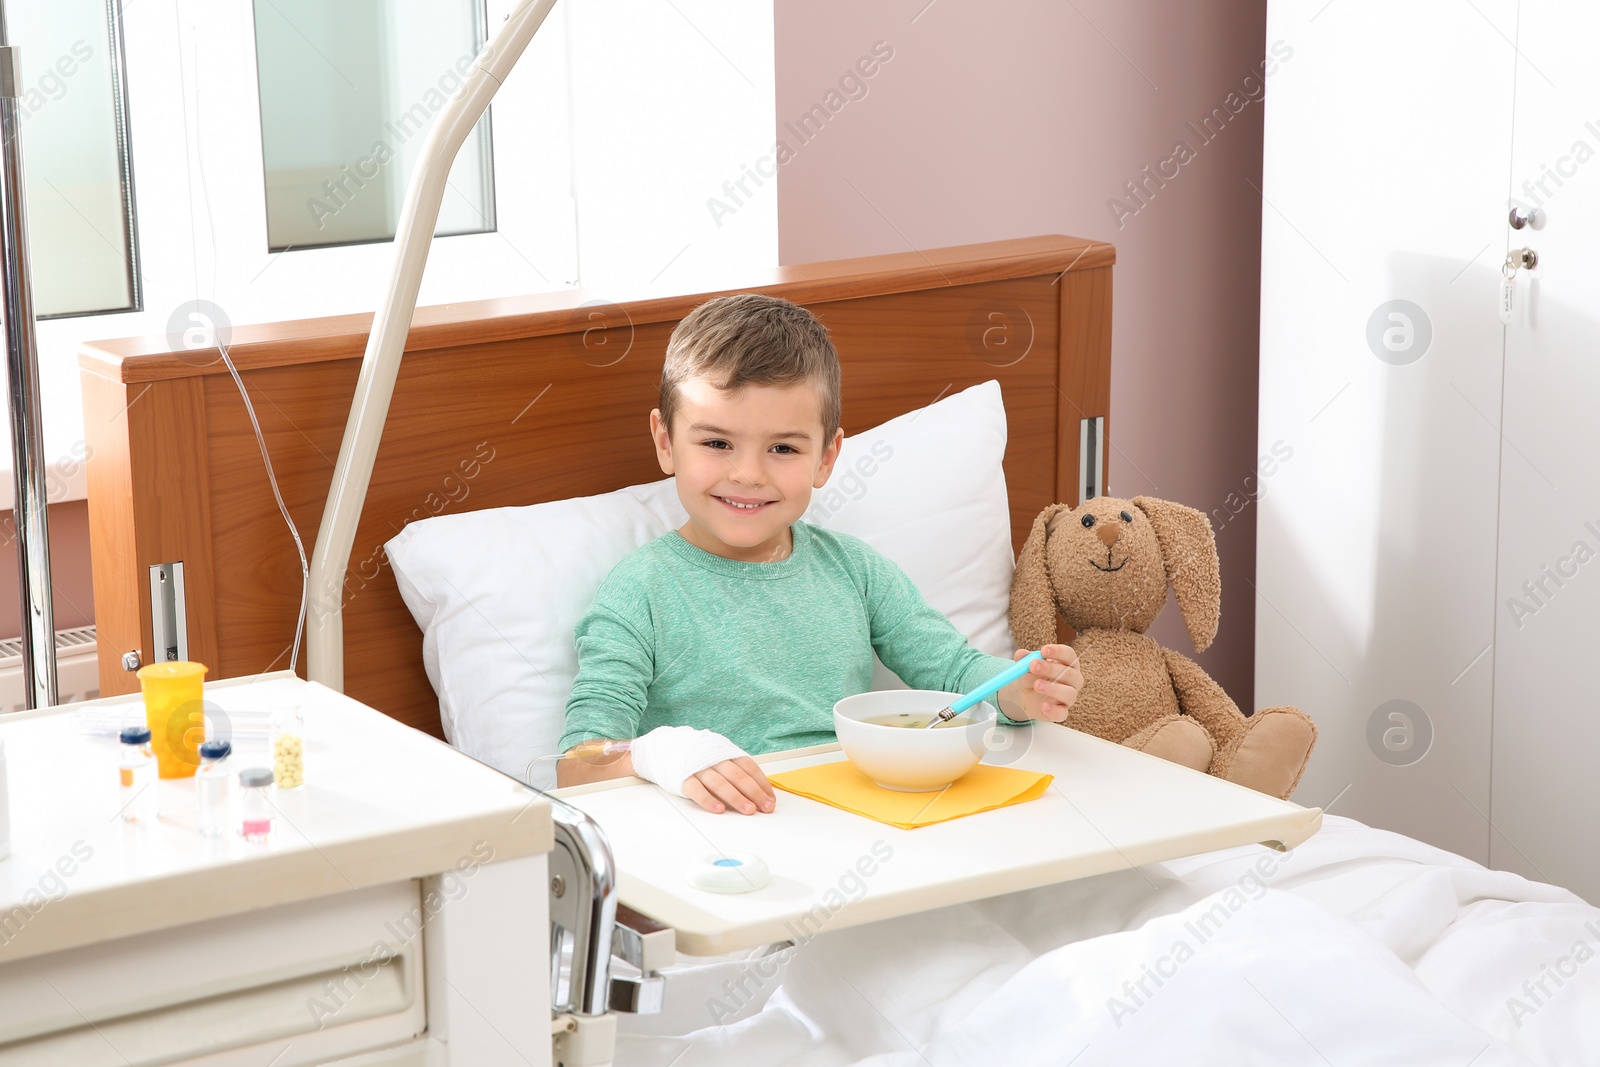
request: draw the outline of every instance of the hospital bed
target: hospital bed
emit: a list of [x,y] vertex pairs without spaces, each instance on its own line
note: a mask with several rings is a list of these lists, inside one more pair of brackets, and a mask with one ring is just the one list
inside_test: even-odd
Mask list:
[[[1591,1018],[1600,993],[1600,913],[1573,896],[1332,815],[1315,835],[1316,811],[1259,797],[1260,813],[1217,820],[1233,837],[1193,836],[1146,851],[1102,809],[1078,825],[1106,832],[1092,863],[1069,869],[1002,858],[957,891],[948,865],[925,859],[915,889],[881,877],[821,928],[783,936],[792,911],[735,917],[749,902],[697,917],[647,888],[670,881],[650,849],[649,805],[675,804],[649,786],[624,782],[577,789],[552,803],[552,1015],[568,1032],[565,1063],[583,1062],[582,1024],[615,1025],[618,1063],[912,1063],[1140,1062],[1237,1053],[1239,1062],[1340,1062],[1592,1062],[1600,1052]],[[991,379],[1002,392],[1009,435],[1003,463],[1014,548],[1044,504],[1105,490],[1112,248],[1076,238],[1041,237],[777,269],[676,293],[558,294],[418,310],[342,588],[346,693],[416,729],[440,736],[439,705],[383,546],[417,519],[595,495],[659,478],[639,417],[653,405],[662,351],[674,322],[711,295],[756,288],[805,303],[828,325],[842,356],[846,433],[902,416]],[[227,372],[155,338],[89,345],[81,359],[91,447],[90,500],[104,690],[133,692],[121,655],[181,655],[213,664],[220,678],[279,668],[295,627],[300,571]],[[369,323],[354,316],[236,329],[232,352],[259,411],[285,500],[304,529],[317,524]],[[1070,784],[1099,742],[1065,732],[1032,754]],[[977,818],[906,832],[944,843],[975,831]],[[157,579],[183,563],[182,627]],[[692,824],[674,818],[667,839],[686,852]],[[693,824],[716,835],[758,832],[730,822]],[[807,862],[831,877],[845,868],[830,854]],[[836,819],[789,799],[802,819]],[[609,1046],[614,1034],[603,1026],[591,1047]],[[784,754],[800,763],[828,753]]]
[[[1019,548],[1038,510],[1105,483],[1112,246],[1068,237],[1047,236],[784,268],[717,281],[687,291],[629,296],[566,292],[418,310],[409,338],[345,579],[340,588],[312,590],[312,611],[330,596],[343,606],[344,693],[417,729],[442,736],[438,703],[418,655],[420,637],[385,560],[383,545],[408,523],[431,516],[586,496],[659,477],[639,421],[654,404],[662,353],[676,320],[713,294],[757,288],[807,305],[825,321],[841,354],[846,430],[876,425],[982,382],[998,381],[1010,420],[1004,466],[1013,548]],[[180,657],[207,663],[216,678],[244,677],[285,666],[298,611],[300,570],[237,390],[216,355],[177,350],[163,337],[86,345],[80,359],[90,451],[89,494],[103,693],[135,692],[130,664]],[[318,525],[371,317],[344,317],[234,328],[230,353],[254,402],[284,501],[303,531]],[[609,1003],[610,895],[575,911],[563,928],[589,930],[593,967],[578,976],[574,1009],[596,1011]],[[583,886],[607,882],[606,859],[586,848],[580,819],[563,827],[558,806],[556,863],[569,863]],[[589,897],[571,890],[551,904],[553,914]]]

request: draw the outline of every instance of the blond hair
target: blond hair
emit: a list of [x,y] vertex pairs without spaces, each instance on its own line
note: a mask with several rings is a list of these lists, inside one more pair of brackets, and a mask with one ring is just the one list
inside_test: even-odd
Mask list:
[[743,293],[713,299],[697,307],[676,326],[668,342],[660,385],[659,408],[669,434],[678,402],[678,386],[689,379],[705,379],[722,391],[735,391],[747,385],[789,385],[810,381],[818,387],[825,448],[832,440],[841,423],[841,372],[837,354],[824,325],[806,308],[781,298],[755,293]]

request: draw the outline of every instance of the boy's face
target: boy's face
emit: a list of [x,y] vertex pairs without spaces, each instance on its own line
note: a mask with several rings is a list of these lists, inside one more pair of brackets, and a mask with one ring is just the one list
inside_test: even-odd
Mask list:
[[838,455],[843,430],[836,431],[831,441],[824,440],[819,389],[808,381],[786,386],[750,385],[728,393],[701,379],[692,379],[679,386],[679,404],[670,436],[658,408],[651,413],[650,426],[662,471],[676,477],[677,492],[690,518],[679,533],[698,548],[731,559],[765,563],[785,558],[793,547],[789,528],[808,508],[812,490],[825,485]]

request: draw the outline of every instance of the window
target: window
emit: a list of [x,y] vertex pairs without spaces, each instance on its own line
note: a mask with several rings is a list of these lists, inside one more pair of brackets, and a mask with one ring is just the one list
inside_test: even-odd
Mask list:
[[20,48],[22,83],[19,96],[35,316],[43,318],[135,309],[139,303],[120,34],[107,0],[52,0],[21,4],[14,1],[5,7],[10,40]]
[[[264,162],[268,243],[272,251],[394,238],[407,180],[435,116],[458,89],[483,43],[485,12],[481,0],[255,0],[254,22]],[[452,168],[435,232],[440,236],[484,232],[494,229],[493,190],[488,113],[462,146]]]

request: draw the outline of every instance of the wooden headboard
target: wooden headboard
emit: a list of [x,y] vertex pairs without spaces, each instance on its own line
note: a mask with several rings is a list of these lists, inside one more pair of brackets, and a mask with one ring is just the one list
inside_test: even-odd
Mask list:
[[[842,361],[844,431],[854,433],[990,378],[1000,381],[1010,426],[1005,468],[1017,549],[1042,506],[1077,498],[1080,419],[1108,415],[1112,246],[1067,237],[1039,237],[779,268],[696,291],[601,302],[577,290],[417,309],[346,577],[344,619],[347,693],[411,725],[440,735],[437,702],[420,661],[420,635],[387,568],[382,546],[409,521],[437,514],[590,495],[661,478],[647,432],[667,339],[678,320],[711,296],[751,289],[807,305],[828,326]],[[138,689],[120,660],[131,649],[152,663],[150,566],[183,561],[189,657],[210,666],[212,680],[287,667],[300,598],[300,569],[293,543],[280,517],[242,400],[216,352],[178,352],[164,336],[86,344],[80,356],[89,457],[87,471],[101,689],[106,695]],[[372,316],[353,315],[234,328],[229,351],[253,399],[282,493],[309,552],[320,520]]]

